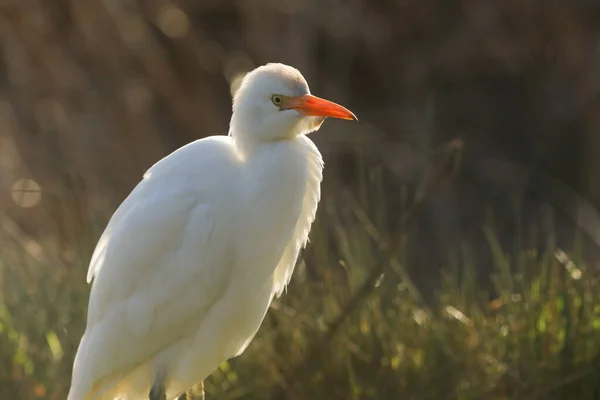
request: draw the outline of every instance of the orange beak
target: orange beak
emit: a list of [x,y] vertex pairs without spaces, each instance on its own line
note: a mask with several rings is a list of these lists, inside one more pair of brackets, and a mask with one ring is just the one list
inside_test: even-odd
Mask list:
[[288,109],[293,109],[306,116],[316,116],[338,118],[348,120],[358,120],[356,116],[350,111],[344,107],[333,102],[308,94],[300,96],[286,98],[286,104],[281,108]]

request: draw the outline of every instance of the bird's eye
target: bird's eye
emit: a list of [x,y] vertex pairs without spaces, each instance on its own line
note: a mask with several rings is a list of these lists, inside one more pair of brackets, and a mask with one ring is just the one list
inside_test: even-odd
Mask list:
[[277,106],[281,106],[282,105],[284,100],[282,96],[280,95],[273,95],[271,101],[272,99],[273,104]]

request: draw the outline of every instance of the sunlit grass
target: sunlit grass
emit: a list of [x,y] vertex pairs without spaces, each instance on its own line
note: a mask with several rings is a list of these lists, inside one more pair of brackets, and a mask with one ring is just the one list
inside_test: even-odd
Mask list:
[[[560,249],[550,245],[544,253],[522,247],[513,260],[495,237],[492,221],[481,230],[494,257],[492,280],[495,297],[490,302],[490,293],[479,285],[479,273],[485,271],[468,245],[456,250],[454,261],[441,269],[442,284],[433,301],[425,302],[407,272],[402,250],[392,253],[393,241],[406,239],[389,228],[388,212],[393,205],[410,211],[414,202],[398,205],[388,204],[378,168],[364,167],[359,189],[350,191],[337,181],[335,189],[326,191],[308,246],[285,295],[275,301],[255,340],[242,356],[224,363],[205,383],[207,398],[224,399],[508,399],[597,398],[600,363],[600,293],[597,274],[581,260],[578,249]],[[85,238],[77,238],[82,264],[71,270],[52,257],[36,259],[14,243],[4,245],[0,257],[1,296],[0,315],[0,398],[63,399],[69,386],[71,362],[84,325],[88,291],[83,275],[91,250],[85,243],[93,243],[100,231],[93,223]],[[355,305],[347,307],[381,260],[385,264],[382,272]],[[336,332],[330,335],[332,323],[344,315]]]

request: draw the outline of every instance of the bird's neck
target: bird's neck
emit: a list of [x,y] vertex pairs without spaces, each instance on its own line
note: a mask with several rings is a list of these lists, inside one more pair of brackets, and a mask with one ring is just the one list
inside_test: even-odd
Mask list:
[[234,145],[238,153],[242,159],[248,159],[261,150],[269,148],[276,144],[287,143],[287,142],[292,143],[299,139],[298,137],[267,140],[261,140],[259,141],[247,136],[243,135],[236,135],[230,133],[229,136],[231,136],[233,140]]
[[231,117],[229,135],[232,138],[236,149],[240,155],[244,158],[248,157],[258,149],[271,146],[275,143],[295,142],[303,131],[300,119],[296,125],[283,124],[285,126],[272,125],[253,122],[253,118],[242,118],[246,115],[235,112]]
[[250,157],[255,151],[260,144],[243,136],[233,134],[230,132],[229,136],[231,137],[235,148],[237,152],[241,157],[241,158],[246,159]]

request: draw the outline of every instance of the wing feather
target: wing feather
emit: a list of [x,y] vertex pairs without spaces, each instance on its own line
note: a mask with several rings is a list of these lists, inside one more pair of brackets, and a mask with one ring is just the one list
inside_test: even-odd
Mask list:
[[74,362],[71,399],[89,398],[92,390],[97,394],[106,391],[108,387],[99,383],[115,384],[115,377],[121,376],[145,362],[189,331],[195,329],[211,306],[224,295],[231,277],[232,262],[226,237],[209,205],[210,201],[202,202],[203,195],[186,181],[174,182],[154,176],[142,181],[116,211],[97,245],[88,272],[88,279],[94,279],[88,311],[88,323]]

